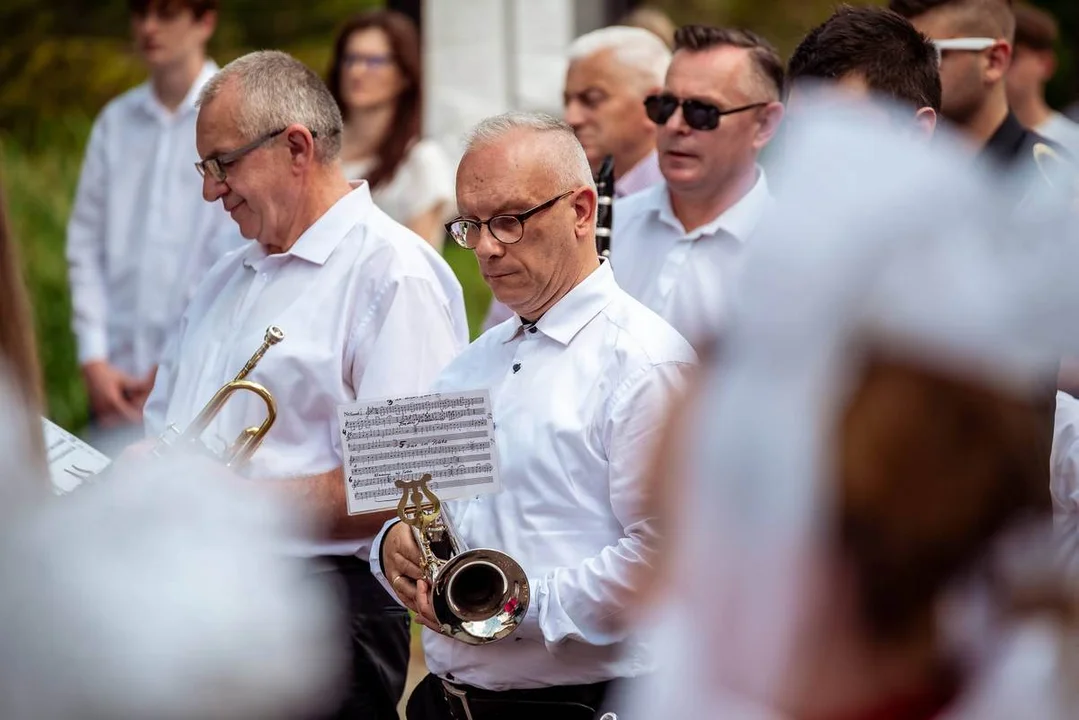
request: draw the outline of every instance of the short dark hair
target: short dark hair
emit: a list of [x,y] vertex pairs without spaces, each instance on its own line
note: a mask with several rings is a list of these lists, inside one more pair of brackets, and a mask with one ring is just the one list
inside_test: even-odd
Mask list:
[[775,89],[777,99],[782,98],[785,90],[785,73],[783,63],[776,48],[766,39],[749,30],[699,25],[687,25],[678,29],[675,34],[675,52],[683,50],[691,52],[699,52],[718,47],[734,47],[747,49],[756,69],[764,81]]
[[1036,50],[1053,50],[1059,36],[1059,27],[1057,21],[1048,11],[1023,3],[1019,3],[1013,8],[1016,22],[1015,33],[1015,46]]
[[1015,19],[1012,0],[890,0],[889,8],[906,18],[913,19],[939,8],[955,9],[965,11],[967,32],[988,33],[1011,40],[1015,34]]
[[941,108],[942,90],[936,53],[930,41],[913,27],[910,22],[895,12],[881,8],[842,6],[826,22],[809,32],[794,52],[787,67],[788,82],[793,83],[802,78],[812,78],[833,81],[852,75],[862,77],[869,89],[916,108],[929,107],[938,112]]
[[207,12],[218,11],[218,0],[128,0],[129,11],[132,15],[145,16],[151,11],[166,15],[180,12],[184,10],[190,10],[196,19],[201,19]]

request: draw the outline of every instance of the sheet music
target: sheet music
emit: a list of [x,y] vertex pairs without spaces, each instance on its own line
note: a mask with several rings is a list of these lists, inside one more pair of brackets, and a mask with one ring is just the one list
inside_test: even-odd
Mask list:
[[46,455],[54,491],[58,494],[64,494],[70,492],[80,485],[85,479],[100,472],[111,463],[110,459],[78,438],[47,419],[42,418],[46,449]]
[[342,441],[349,515],[378,510],[395,509],[402,493],[394,484],[395,479],[416,480],[425,473],[432,474],[430,488],[443,500],[497,492],[500,486],[489,393],[484,391],[438,394],[358,402],[338,407]]

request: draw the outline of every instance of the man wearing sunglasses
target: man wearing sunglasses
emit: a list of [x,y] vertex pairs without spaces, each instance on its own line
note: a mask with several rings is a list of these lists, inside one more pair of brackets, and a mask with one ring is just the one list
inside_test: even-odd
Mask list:
[[73,329],[90,405],[90,442],[112,456],[141,435],[143,404],[149,392],[168,330],[174,326],[202,274],[222,252],[240,243],[220,208],[205,205],[199,198],[199,179],[190,171],[190,162],[197,158],[193,141],[198,91],[218,68],[206,55],[206,46],[216,27],[218,0],[130,0],[128,4],[134,45],[149,74],[148,81],[112,100],[94,121],[67,230],[66,250],[72,305]]
[[662,91],[645,99],[647,116],[656,124],[660,167],[664,181],[643,192],[615,202],[611,264],[621,287],[667,320],[694,345],[701,348],[720,332],[736,280],[744,243],[748,242],[771,200],[765,175],[756,160],[775,134],[783,115],[784,70],[776,50],[766,41],[750,32],[689,25],[677,31],[675,50]]
[[485,388],[490,391],[503,488],[499,494],[445,503],[466,546],[500,549],[518,561],[528,574],[531,599],[527,613],[514,635],[494,644],[472,646],[438,633],[411,528],[401,522],[387,525],[370,558],[387,590],[421,618],[428,675],[413,692],[406,709],[409,720],[547,720],[594,720],[612,680],[642,676],[653,668],[649,648],[632,633],[626,616],[643,569],[651,560],[655,533],[641,497],[644,459],[662,425],[661,418],[695,360],[692,349],[672,328],[618,287],[608,264],[597,259],[595,239],[596,190],[587,156],[568,124],[545,115],[513,113],[484,120],[473,132],[457,172],[458,217],[447,225],[455,242],[474,251],[482,274],[496,298],[514,310],[515,316],[485,333],[452,362],[433,387],[438,392]]
[[1015,30],[1015,21],[1011,0],[891,0],[889,7],[910,20],[918,30],[930,38],[938,50],[943,94],[942,114],[980,150],[983,158],[1005,168],[1034,162],[1038,154],[1037,148],[1054,148],[1053,144],[1022,125],[1009,108],[1005,80],[1011,61]]
[[[298,549],[336,572],[347,595],[352,621],[350,686],[344,704],[331,717],[394,720],[408,665],[409,617],[383,593],[365,560],[371,541],[389,514],[348,516],[337,407],[355,400],[421,394],[468,341],[462,291],[450,268],[424,240],[375,207],[366,183],[349,184],[340,165],[342,117],[334,99],[318,75],[284,52],[255,52],[235,60],[209,81],[201,93],[195,140],[200,159],[188,172],[201,179],[204,200],[223,206],[250,244],[222,258],[205,276],[172,337],[145,411],[148,434],[158,437],[170,425],[185,429],[217,390],[236,375],[272,325],[281,328],[285,338],[267,351],[248,378],[265,386],[276,399],[277,419],[243,473],[286,497],[316,520],[316,534]],[[232,397],[203,434],[214,449],[233,440],[242,428],[259,424],[266,413],[257,397]]]

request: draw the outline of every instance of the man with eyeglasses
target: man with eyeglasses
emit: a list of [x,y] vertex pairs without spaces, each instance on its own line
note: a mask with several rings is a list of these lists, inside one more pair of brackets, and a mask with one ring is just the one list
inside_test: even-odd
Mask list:
[[641,479],[647,456],[665,411],[696,359],[691,348],[672,328],[618,287],[608,264],[597,257],[595,241],[596,190],[590,165],[570,126],[548,115],[512,113],[484,120],[473,130],[457,173],[458,217],[447,226],[455,242],[474,251],[482,275],[496,297],[518,316],[481,335],[443,373],[433,388],[440,393],[484,388],[490,392],[503,489],[499,494],[444,503],[466,546],[499,549],[519,562],[529,577],[531,602],[515,634],[493,644],[472,646],[438,633],[410,526],[390,522],[372,548],[371,561],[385,587],[426,626],[422,636],[429,674],[415,689],[408,703],[408,720],[548,720],[593,720],[613,680],[640,676],[654,669],[650,651],[631,631],[627,615],[643,565],[650,563],[655,542],[653,522],[643,511]]
[[[608,155],[613,159],[614,179],[613,195],[617,199],[643,190],[662,180],[655,146],[656,129],[645,113],[642,99],[660,89],[672,54],[657,34],[638,27],[610,26],[579,36],[570,46],[567,54],[569,59],[563,95],[564,108],[563,119],[572,126],[585,151],[595,176]],[[487,330],[511,317],[513,312],[499,302],[491,301],[483,327]]]
[[[365,562],[372,539],[390,514],[348,516],[337,407],[356,400],[423,394],[440,371],[468,342],[462,290],[447,263],[422,239],[374,206],[367,183],[349,184],[340,166],[342,117],[334,99],[317,74],[283,52],[255,52],[232,62],[206,84],[200,96],[195,140],[201,160],[196,164],[206,202],[222,204],[250,244],[218,261],[200,285],[170,341],[145,412],[148,435],[160,436],[170,424],[184,430],[218,389],[235,376],[272,325],[281,328],[285,338],[267,351],[248,378],[265,386],[276,399],[277,419],[243,473],[284,495],[315,522],[316,534],[296,550],[335,570],[346,590],[352,618],[352,663],[346,700],[330,717],[394,719],[408,669],[409,616],[386,596]],[[213,450],[231,442],[243,428],[261,423],[266,411],[257,397],[232,396],[203,435]]]
[[784,68],[777,52],[767,41],[748,31],[687,25],[676,32],[675,51],[661,92],[645,99],[647,116],[657,125],[657,144],[663,182],[615,203],[611,262],[617,281],[626,291],[664,318],[698,348],[706,346],[721,332],[739,270],[742,252],[770,203],[768,184],[757,157],[773,138],[783,117]]
[[910,20],[917,29],[931,39],[938,51],[942,86],[942,114],[981,151],[981,157],[1001,167],[1010,168],[1019,163],[1030,164],[1036,160],[1038,148],[1054,148],[1053,144],[1022,125],[1009,108],[1005,80],[1011,61],[1015,30],[1015,21],[1011,0],[891,0],[889,7]]
[[66,252],[72,303],[73,329],[90,408],[89,441],[110,455],[141,435],[143,406],[169,330],[175,325],[200,278],[221,253],[241,243],[221,209],[200,202],[198,177],[191,172],[190,162],[197,159],[194,143],[195,100],[201,87],[219,68],[206,56],[206,46],[216,26],[218,0],[130,0],[128,4],[136,49],[149,72],[148,81],[114,99],[101,112],[93,124],[67,230]]

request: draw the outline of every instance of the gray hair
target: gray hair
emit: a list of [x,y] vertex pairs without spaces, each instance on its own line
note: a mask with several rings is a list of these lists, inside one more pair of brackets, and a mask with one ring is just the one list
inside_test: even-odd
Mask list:
[[585,153],[572,128],[565,122],[549,114],[538,112],[511,111],[481,120],[465,137],[465,155],[478,148],[503,139],[515,133],[529,133],[543,136],[551,145],[551,153],[547,156],[560,181],[565,189],[586,186],[595,188],[591,168]]
[[236,118],[239,132],[249,139],[295,124],[301,124],[317,135],[314,145],[316,159],[323,164],[334,161],[340,154],[343,123],[341,112],[331,93],[317,74],[294,57],[279,51],[256,51],[243,56],[228,64],[211,78],[202,89],[197,103],[200,108],[213,101],[229,81],[235,79],[240,97]]
[[663,85],[672,54],[667,45],[655,34],[642,28],[623,26],[610,26],[587,33],[575,39],[571,44],[568,51],[568,58],[571,63],[608,50],[612,51],[615,59],[640,77],[641,85],[638,89],[645,93],[649,88]]

